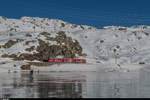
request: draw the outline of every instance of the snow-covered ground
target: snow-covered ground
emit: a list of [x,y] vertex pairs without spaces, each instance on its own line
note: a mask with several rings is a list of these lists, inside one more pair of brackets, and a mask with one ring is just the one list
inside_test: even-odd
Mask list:
[[114,64],[109,65],[107,64],[89,64],[91,65],[87,64],[65,64],[61,65],[55,64],[57,65],[53,65],[49,67],[44,66],[46,67],[40,67],[32,66],[32,69],[36,71],[37,71],[39,70],[44,72],[47,71],[57,72],[55,71],[64,72],[117,72],[115,71],[119,72],[122,72],[139,71],[139,69],[140,69],[144,66],[142,66],[135,64],[135,65],[133,64],[123,65],[120,67]]
[[[138,63],[143,63],[147,65],[148,66],[150,62],[150,43],[149,45],[150,39],[150,26],[134,26],[130,27],[112,26],[108,26],[101,28],[103,29],[98,29],[90,26],[82,25],[78,25],[70,24],[70,23],[55,19],[42,18],[36,17],[23,17],[19,19],[9,19],[2,17],[0,17],[0,45],[4,45],[6,43],[10,40],[15,40],[20,39],[24,40],[15,44],[9,48],[0,48],[0,55],[7,54],[14,54],[18,55],[22,53],[27,53],[32,54],[38,52],[34,50],[30,52],[25,50],[25,49],[33,46],[37,47],[39,44],[37,40],[38,39],[40,39],[46,42],[51,42],[49,43],[58,45],[54,41],[50,41],[46,40],[44,36],[38,34],[42,32],[47,32],[51,34],[51,37],[55,37],[57,32],[61,31],[65,31],[66,35],[70,36],[74,39],[78,40],[83,50],[83,53],[85,53],[88,55],[85,57],[79,57],[87,60],[87,64],[83,65],[84,64],[77,64],[79,65],[72,64],[54,65],[49,67],[45,67],[39,68],[40,70],[45,69],[51,71],[96,71],[102,68],[106,68],[114,70],[122,69],[127,71],[128,70],[135,70],[145,66]],[[0,62],[5,62],[5,64],[1,64],[0,67],[1,69],[5,69],[5,68],[9,69],[15,64],[16,64],[18,69],[21,65],[26,63],[26,61],[14,61],[10,59],[5,59],[1,57]],[[33,41],[26,45],[24,44],[28,41]],[[27,35],[31,35],[32,36],[27,36]]]

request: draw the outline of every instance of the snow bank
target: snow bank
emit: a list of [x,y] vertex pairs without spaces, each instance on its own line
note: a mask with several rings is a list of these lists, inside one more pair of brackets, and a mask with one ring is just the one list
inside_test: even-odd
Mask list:
[[63,65],[55,64],[57,65],[48,66],[50,67],[46,66],[45,67],[43,66],[39,67],[33,66],[32,67],[33,70],[37,71],[39,70],[41,71],[58,72],[56,71],[60,72],[58,71],[63,72],[77,72],[75,71],[80,72],[90,72],[88,71],[93,72],[117,72],[115,71],[120,72],[125,72],[138,71],[142,68],[144,68],[143,66],[135,64],[125,65],[117,66],[119,65],[113,64],[61,64]]

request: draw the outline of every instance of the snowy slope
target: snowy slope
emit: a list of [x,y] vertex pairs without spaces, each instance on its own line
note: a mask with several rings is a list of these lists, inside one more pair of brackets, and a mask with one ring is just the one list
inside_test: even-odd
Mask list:
[[[90,30],[84,30],[76,32],[71,32],[74,34],[69,34],[74,38],[79,40],[84,50],[84,52],[86,52],[90,58],[97,58],[102,61],[107,62],[115,62],[115,54],[117,58],[117,63],[137,63],[141,62],[150,63],[149,57],[150,51],[149,42],[150,38],[149,33],[150,35],[150,27],[148,26],[138,26],[137,28],[133,27],[127,27],[123,30],[119,30],[120,27],[114,26],[110,27],[104,27],[104,29]],[[117,51],[115,52],[114,53],[114,48]],[[84,37],[87,36],[87,38]]]
[[[38,51],[34,50],[30,52],[25,50],[28,48],[33,46],[37,47],[39,44],[38,39],[40,39],[46,42],[57,45],[58,44],[54,41],[49,41],[42,35],[39,34],[42,32],[47,32],[51,34],[51,37],[55,37],[57,32],[61,31],[65,31],[66,35],[71,37],[74,39],[78,40],[83,50],[84,51],[82,52],[87,54],[87,56],[81,56],[79,57],[87,59],[88,63],[96,63],[98,62],[106,64],[110,63],[123,64],[137,64],[142,63],[149,64],[150,62],[150,26],[135,26],[131,27],[111,26],[107,26],[100,29],[95,28],[90,26],[82,25],[76,25],[65,22],[61,20],[45,18],[33,17],[23,17],[19,19],[9,19],[2,17],[0,17],[0,44],[1,46],[5,44],[10,40],[17,41],[18,38],[18,42],[14,44],[10,47],[9,48],[5,48],[1,47],[0,50],[0,55],[7,54],[14,54],[19,55],[22,53],[27,53],[32,54],[37,52]],[[30,41],[27,45],[25,43],[29,41]]]

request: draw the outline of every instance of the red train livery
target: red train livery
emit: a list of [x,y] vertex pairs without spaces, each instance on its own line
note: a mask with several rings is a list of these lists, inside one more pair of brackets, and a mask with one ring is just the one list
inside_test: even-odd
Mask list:
[[48,61],[49,62],[64,63],[86,63],[86,60],[84,59],[76,59],[62,58],[49,58]]

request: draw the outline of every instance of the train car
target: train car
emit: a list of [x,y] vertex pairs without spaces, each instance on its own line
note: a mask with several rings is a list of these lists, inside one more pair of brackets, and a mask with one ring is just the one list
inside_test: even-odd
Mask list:
[[64,59],[64,63],[70,63],[70,59],[64,58],[63,61]]
[[82,63],[86,63],[86,60],[84,59],[82,59]]
[[61,58],[49,58],[48,62],[55,62],[60,63],[65,61]]
[[76,59],[62,58],[49,58],[48,62],[62,63],[86,63],[86,60],[84,59]]
[[65,61],[64,60],[63,58],[55,58],[55,62],[61,63]]
[[49,58],[48,62],[55,62],[55,58]]
[[72,59],[68,59],[68,62],[71,63],[72,61]]
[[73,59],[73,61],[71,62],[76,63],[86,63],[86,60],[82,59]]
[[75,63],[78,61],[76,59],[71,59],[73,60],[70,62]]

